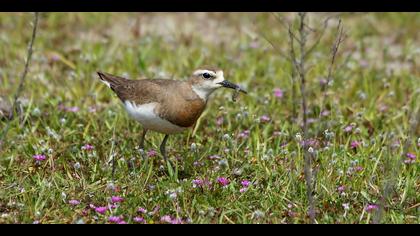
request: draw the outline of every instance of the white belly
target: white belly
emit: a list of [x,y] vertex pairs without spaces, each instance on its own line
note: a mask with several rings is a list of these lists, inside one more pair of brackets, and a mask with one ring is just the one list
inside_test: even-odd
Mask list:
[[154,113],[154,109],[158,103],[149,103],[141,105],[137,105],[129,101],[125,101],[124,105],[127,112],[136,120],[142,124],[144,128],[166,134],[171,134],[178,133],[183,131],[188,128],[178,126],[173,124],[168,121],[161,118],[156,114]]

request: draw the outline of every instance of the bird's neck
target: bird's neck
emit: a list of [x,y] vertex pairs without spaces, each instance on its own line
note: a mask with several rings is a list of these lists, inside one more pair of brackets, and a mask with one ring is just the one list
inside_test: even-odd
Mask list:
[[207,101],[209,97],[214,91],[215,89],[203,87],[199,85],[196,84],[191,86],[195,94],[205,102],[207,102]]

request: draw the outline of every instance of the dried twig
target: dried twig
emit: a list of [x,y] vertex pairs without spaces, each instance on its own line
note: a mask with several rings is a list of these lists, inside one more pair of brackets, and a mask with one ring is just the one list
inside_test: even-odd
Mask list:
[[[319,30],[313,29],[306,24],[306,13],[299,13],[297,18],[299,24],[298,28],[295,32],[294,29],[293,24],[277,14],[273,14],[279,23],[288,31],[289,55],[285,55],[284,51],[278,49],[278,47],[266,37],[262,34],[265,39],[272,45],[274,49],[278,51],[280,55],[288,59],[292,65],[292,89],[293,111],[293,117],[297,118],[296,110],[297,98],[295,86],[299,86],[301,97],[302,120],[303,128],[302,126],[304,148],[303,152],[304,158],[304,173],[308,203],[309,206],[308,213],[311,223],[315,223],[315,205],[314,190],[316,187],[316,174],[318,173],[320,166],[313,168],[313,162],[315,158],[314,153],[311,153],[308,146],[306,145],[309,138],[307,115],[308,115],[308,110],[306,88],[307,79],[306,74],[309,69],[306,65],[306,60],[308,60],[309,56],[317,46],[324,35],[330,19],[337,16],[331,16],[324,20],[324,26]],[[339,20],[338,31],[338,36],[331,50],[332,57],[328,72],[328,78],[331,78],[333,71],[333,67],[335,63],[336,57],[340,44],[343,42],[344,38],[343,28],[341,24],[341,20]],[[315,42],[308,47],[308,39],[309,33],[317,32]]]
[[338,51],[339,47],[346,38],[346,36],[343,31],[342,21],[340,18],[337,27],[337,36],[333,45],[331,48],[331,60],[329,65],[327,75],[326,82],[323,88],[322,87],[323,92],[323,96],[322,94],[320,109],[321,111],[319,115],[320,117],[324,108],[325,104],[324,104],[327,99],[327,88],[332,78],[333,69],[335,64],[336,58]]
[[[273,14],[278,22],[286,29],[289,30],[291,25],[291,23],[287,22],[287,20],[279,16],[280,15]],[[296,36],[293,32],[294,31],[289,31],[289,36],[290,36],[296,41],[299,43],[301,43],[299,37]]]
[[[308,32],[305,29],[305,21],[306,13],[299,13],[300,22],[299,27],[299,33],[300,39],[299,43],[300,53],[300,59],[297,64],[298,66],[297,70],[300,78],[300,87],[302,107],[303,117],[303,134],[304,144],[307,142],[308,138],[307,112],[306,89],[306,77],[305,62],[305,58],[307,54],[305,50],[307,39]],[[312,172],[312,159],[311,155],[307,149],[306,145],[303,144],[304,150],[304,169],[306,188],[307,197],[308,199],[309,209],[308,213],[310,218],[310,223],[315,223],[315,206],[313,193],[312,186],[313,177]],[[296,58],[295,60],[294,60],[296,65]]]
[[286,53],[276,46],[276,44],[269,39],[261,30],[260,32],[259,32],[262,37],[274,48],[272,49],[275,49],[280,55],[288,60],[290,60],[289,56]]
[[309,48],[306,52],[304,56],[305,58],[309,56],[312,52],[318,45],[320,43],[321,39],[325,34],[326,28],[327,30],[329,20],[330,20],[336,16],[329,16],[331,17],[327,17],[324,21],[323,27],[320,33],[318,33],[318,36],[314,43]]
[[336,58],[337,53],[340,45],[346,38],[346,36],[343,32],[342,20],[340,18],[337,27],[337,32],[338,34],[336,39],[332,47],[331,52],[331,60],[330,65],[328,69],[327,82],[326,84],[328,85],[329,81],[330,82],[334,65]]
[[[34,18],[32,35],[28,48],[26,61],[25,64],[24,70],[20,78],[20,81],[16,92],[14,96],[14,100],[11,111],[14,113],[16,109],[18,99],[20,95],[20,94],[23,90],[24,83],[26,78],[26,76],[29,70],[29,64],[32,58],[33,46],[36,36],[39,14],[37,11],[34,15]],[[10,124],[13,119],[9,119],[7,123],[0,136],[0,150],[8,131],[10,128]]]
[[296,106],[297,102],[296,89],[296,69],[297,69],[295,52],[294,49],[294,39],[291,35],[291,27],[290,24],[288,28],[289,36],[289,46],[290,52],[289,50],[290,56],[290,60],[292,63],[291,79],[292,85],[292,116],[293,120],[297,119],[297,111]]

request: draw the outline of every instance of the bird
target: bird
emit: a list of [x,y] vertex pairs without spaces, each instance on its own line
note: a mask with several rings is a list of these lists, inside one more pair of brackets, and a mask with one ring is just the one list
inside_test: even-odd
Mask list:
[[140,138],[139,148],[144,150],[144,143],[146,134],[149,130],[164,134],[165,135],[160,145],[160,151],[165,161],[167,160],[166,145],[169,135],[180,133],[194,126],[197,120],[201,115],[205,109],[210,95],[216,90],[220,88],[228,88],[247,94],[245,90],[236,84],[229,81],[224,78],[223,70],[216,67],[208,66],[204,66],[195,70],[186,80],[172,79],[146,78],[133,80],[103,72],[97,71],[100,80],[108,86],[116,95],[121,101],[126,111],[132,118],[140,123],[143,127],[143,131]]

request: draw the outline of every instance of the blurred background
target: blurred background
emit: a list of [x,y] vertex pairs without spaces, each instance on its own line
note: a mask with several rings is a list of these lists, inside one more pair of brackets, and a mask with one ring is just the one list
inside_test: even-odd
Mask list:
[[[290,22],[294,31],[299,24],[295,13],[41,13],[30,69],[19,100],[18,119],[12,120],[9,132],[0,152],[0,223],[8,222],[108,222],[107,218],[90,211],[87,204],[104,205],[112,194],[122,194],[126,200],[114,213],[123,215],[129,223],[137,213],[135,209],[141,205],[151,211],[158,205],[162,212],[145,217],[146,222],[158,222],[166,214],[183,218],[183,222],[214,223],[308,223],[302,162],[303,154],[301,143],[302,117],[300,94],[290,61],[283,54],[290,54],[290,37],[284,22]],[[371,223],[375,209],[383,199],[385,186],[391,178],[396,184],[385,209],[384,223],[419,223],[419,203],[418,158],[420,143],[420,128],[410,125],[416,118],[415,112],[419,105],[420,13],[307,13],[308,46],[317,45],[306,61],[309,140],[316,154],[314,165],[316,172],[317,220],[323,223]],[[146,165],[136,150],[141,127],[127,116],[115,95],[97,79],[97,70],[133,79],[141,77],[186,79],[200,65],[216,65],[224,70],[226,79],[241,85],[250,93],[246,96],[240,95],[237,102],[231,101],[232,91],[223,90],[215,92],[194,134],[190,131],[169,141],[170,154],[179,164],[179,176],[163,174],[159,157],[153,160],[154,165]],[[4,128],[9,120],[11,103],[24,67],[28,43],[31,37],[33,13],[0,13],[0,129]],[[231,181],[231,187],[199,192],[190,182],[199,179],[214,180],[222,175]],[[342,18],[342,24],[346,37],[339,48],[329,83],[326,79],[331,60],[331,49],[336,39],[338,18]],[[149,151],[156,150],[162,137],[153,133],[148,140]],[[165,195],[178,187],[183,189],[177,205]],[[110,156],[118,159],[115,180],[111,177]],[[251,180],[251,188],[247,193],[239,192],[243,180]],[[401,157],[405,164],[394,173],[391,163],[401,159],[392,157]],[[134,174],[128,174],[127,163],[130,159],[138,168]],[[119,193],[109,190],[109,182],[119,187]],[[79,206],[69,206],[69,199],[81,201]],[[46,161],[34,161],[34,156],[43,154]],[[94,147],[92,152],[85,151],[88,143]],[[329,17],[328,26],[323,30],[325,20]]]

